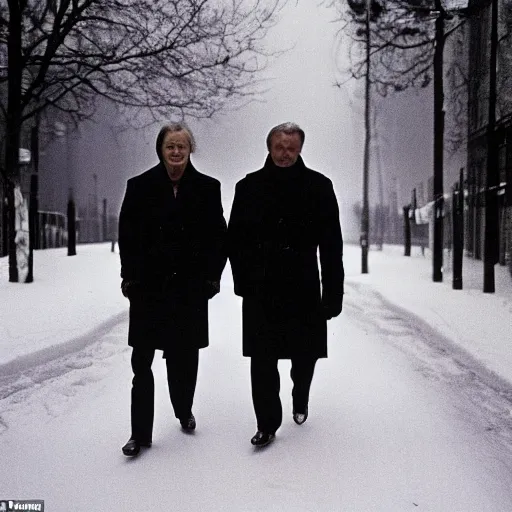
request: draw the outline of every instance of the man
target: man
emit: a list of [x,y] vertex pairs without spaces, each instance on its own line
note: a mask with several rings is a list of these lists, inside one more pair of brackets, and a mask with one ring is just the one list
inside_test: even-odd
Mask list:
[[121,262],[122,291],[130,300],[130,319],[128,341],[133,348],[131,362],[134,375],[131,396],[131,437],[122,450],[126,456],[136,456],[142,446],[151,447],[154,411],[154,381],[151,368],[156,349],[163,350],[166,361],[168,385],[174,412],[184,430],[189,432],[197,428],[192,409],[197,377],[199,349],[208,346],[208,300],[219,292],[221,275],[226,262],[225,246],[226,224],[223,214],[219,181],[196,171],[190,160],[190,154],[196,149],[192,133],[184,124],[174,123],[163,127],[157,137],[156,150],[160,163],[142,174],[128,180],[119,220],[119,246]]
[[[229,256],[234,280],[235,293],[243,298],[243,355],[251,358],[251,378],[253,403],[257,422],[257,431],[251,441],[254,446],[264,446],[274,440],[276,432],[282,422],[282,408],[279,395],[280,381],[278,366],[278,359],[291,359],[293,418],[299,426],[307,420],[310,388],[317,359],[327,357],[327,320],[337,316],[342,310],[344,275],[342,259],[342,239],[337,202],[331,181],[323,175],[306,167],[300,155],[305,137],[304,131],[294,123],[285,123],[272,128],[267,138],[268,155],[263,168],[248,175],[237,184],[228,229]],[[318,249],[321,269],[321,289],[317,258]]]

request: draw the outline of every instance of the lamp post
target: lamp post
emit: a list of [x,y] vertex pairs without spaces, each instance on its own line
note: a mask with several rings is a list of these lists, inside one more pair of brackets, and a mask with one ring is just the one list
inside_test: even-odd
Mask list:
[[38,114],[34,125],[31,130],[31,145],[32,167],[32,172],[30,178],[29,213],[29,244],[28,267],[27,277],[25,282],[29,283],[33,282],[34,277],[33,270],[33,250],[40,247],[38,204],[39,153],[39,135],[40,119]]
[[73,189],[69,188],[68,202],[67,207],[67,221],[68,229],[67,248],[68,250],[67,255],[70,256],[76,255],[76,214],[75,203],[73,195]]
[[443,181],[444,167],[444,93],[443,66],[443,58],[445,37],[444,28],[445,12],[441,4],[441,0],[435,0],[435,6],[438,13],[435,22],[434,75],[434,131],[433,196],[434,204],[433,247],[433,282],[443,282],[443,221],[444,199]]
[[499,255],[499,240],[498,221],[499,217],[497,189],[499,184],[498,172],[498,160],[495,131],[496,123],[496,107],[497,93],[496,89],[497,73],[498,19],[498,0],[492,0],[490,5],[491,11],[491,27],[490,50],[488,118],[487,133],[487,155],[486,178],[484,249],[484,276],[483,293],[495,293],[495,268]]
[[[67,213],[67,229],[68,233],[67,240],[67,255],[70,256],[76,255],[76,211],[73,191],[73,187],[71,185],[68,190]],[[55,134],[59,137],[65,137],[66,150],[66,171],[68,178],[68,182],[70,181],[69,176],[71,171],[70,166],[69,139],[69,131],[66,125],[60,122],[55,122]]]
[[93,202],[93,234],[92,232],[94,242],[100,242],[100,224],[99,213],[98,190],[98,177],[96,173],[94,173],[93,176],[94,189]]
[[360,239],[361,251],[361,272],[366,275],[369,271],[368,267],[369,235],[369,175],[370,153],[370,140],[371,136],[370,117],[370,32],[371,4],[372,0],[366,0],[366,14],[365,18],[366,30],[366,68],[365,91],[365,137],[364,152],[363,175],[363,196]]

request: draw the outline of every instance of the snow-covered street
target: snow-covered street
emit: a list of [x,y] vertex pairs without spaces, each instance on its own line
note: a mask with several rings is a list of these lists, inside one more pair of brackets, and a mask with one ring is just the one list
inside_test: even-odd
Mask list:
[[[224,274],[222,293],[211,302],[211,347],[202,351],[194,411],[199,425],[194,435],[184,434],[173,416],[167,392],[163,359],[155,358],[156,411],[153,447],[133,460],[123,456],[120,449],[129,436],[130,349],[126,346],[127,318],[115,305],[110,324],[103,318],[89,341],[54,349],[54,359],[44,350],[41,364],[25,355],[20,363],[9,361],[0,368],[0,443],[4,470],[0,475],[0,499],[44,499],[48,511],[194,510],[209,511],[237,510],[244,511],[425,511],[504,512],[512,510],[512,447],[511,384],[431,322],[387,299],[378,285],[357,276],[358,250],[349,247],[347,251],[347,289],[343,315],[329,323],[329,358],[318,363],[311,395],[310,416],[304,426],[296,426],[291,417],[291,382],[288,375],[289,362],[280,362],[284,421],[274,444],[259,451],[248,443],[256,428],[250,396],[249,361],[241,356],[240,300],[233,295],[229,267]],[[498,300],[510,307],[503,296]]]

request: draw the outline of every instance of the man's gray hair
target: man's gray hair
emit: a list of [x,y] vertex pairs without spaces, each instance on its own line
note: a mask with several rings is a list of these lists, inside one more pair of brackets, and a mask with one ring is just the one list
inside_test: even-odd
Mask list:
[[295,123],[291,122],[286,122],[273,127],[270,131],[267,136],[266,142],[268,151],[270,151],[271,140],[274,134],[279,133],[284,133],[290,135],[297,133],[299,135],[301,142],[301,149],[303,145],[305,138],[305,133],[300,126]]
[[184,132],[189,142],[190,148],[190,152],[193,153],[196,148],[196,143],[192,132],[185,122],[174,122],[165,124],[160,130],[157,136],[156,143],[156,150],[158,157],[161,162],[162,158],[162,145],[165,137],[168,133],[173,132]]

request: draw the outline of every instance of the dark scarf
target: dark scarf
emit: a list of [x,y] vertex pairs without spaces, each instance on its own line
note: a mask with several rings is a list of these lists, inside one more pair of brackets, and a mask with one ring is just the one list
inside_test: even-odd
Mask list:
[[[178,183],[182,183],[184,179],[187,179],[196,172],[197,172],[189,157],[188,161],[183,174]],[[172,183],[172,181],[169,176],[167,172],[167,170],[162,160],[160,163],[162,177],[165,176],[166,180]]]
[[266,159],[263,169],[268,175],[269,178],[277,182],[286,182],[290,180],[295,180],[305,168],[304,162],[301,156],[299,155],[297,160],[292,166],[288,167],[280,167],[275,165],[269,153]]

